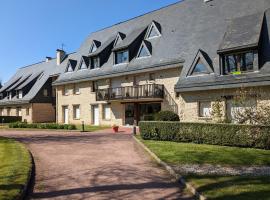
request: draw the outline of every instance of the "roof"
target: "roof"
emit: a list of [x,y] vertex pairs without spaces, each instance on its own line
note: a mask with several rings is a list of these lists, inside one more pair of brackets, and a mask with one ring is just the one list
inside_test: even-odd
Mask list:
[[[177,87],[182,84],[180,81],[186,79],[186,75],[190,68],[199,49],[206,53],[212,65],[215,74],[219,74],[219,56],[216,50],[234,47],[233,42],[236,46],[246,44],[255,44],[258,40],[258,35],[261,23],[257,24],[261,19],[266,8],[270,7],[270,0],[216,0],[206,3],[202,0],[185,0],[163,8],[109,27],[93,33],[87,37],[80,47],[77,52],[69,56],[68,59],[80,60],[83,55],[88,55],[90,46],[94,40],[100,41],[101,45],[95,54],[100,53],[99,49],[103,49],[108,45],[108,41],[112,41],[116,36],[118,32],[123,33],[127,36],[116,47],[116,49],[128,46],[138,35],[142,31],[150,26],[154,21],[158,26],[162,36],[147,40],[151,43],[152,51],[152,56],[141,59],[137,59],[133,57],[128,64],[124,64],[113,66],[113,53],[110,53],[108,60],[98,69],[79,71],[76,70],[71,73],[62,73],[53,85],[59,85],[67,83],[75,82],[79,80],[89,80],[100,77],[101,78],[106,74],[119,74],[138,71],[149,68],[156,70],[152,66],[158,67],[163,64],[178,61],[183,68]],[[254,25],[254,28],[246,38],[241,38],[242,31],[234,28],[239,23],[245,28]],[[237,37],[232,37],[232,31],[238,33]],[[61,65],[67,65],[66,60]],[[137,47],[139,51],[140,43]]]
[[[22,89],[24,87],[32,81],[37,78],[38,78],[30,90],[26,95],[24,95],[22,99],[18,99],[14,96],[10,101],[6,98],[2,100],[0,100],[0,105],[11,105],[16,104],[29,103],[37,94],[46,82],[47,81],[49,77],[57,75],[65,70],[59,66],[56,65],[56,59],[52,59],[47,62],[42,62],[38,63],[18,69],[18,70],[12,78],[6,83],[5,83],[0,92],[6,91],[12,89],[13,91]],[[41,76],[39,75],[44,74]]]

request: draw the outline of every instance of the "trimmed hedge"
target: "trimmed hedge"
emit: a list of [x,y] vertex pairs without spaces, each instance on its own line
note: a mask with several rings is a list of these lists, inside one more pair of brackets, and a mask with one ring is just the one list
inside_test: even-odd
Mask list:
[[143,121],[139,123],[141,136],[143,139],[150,140],[158,140],[193,143],[218,145],[227,146],[247,147],[265,149],[270,149],[270,126],[249,125],[227,124],[200,123],[161,122],[147,122]]
[[21,122],[14,122],[16,123],[11,123],[9,124],[9,128],[25,128],[42,129],[57,129],[72,130],[76,130],[76,126],[72,124],[64,124],[48,123],[37,123],[29,124]]
[[0,116],[0,123],[6,123],[21,122],[22,121],[22,117],[20,116]]
[[179,123],[180,119],[179,116],[175,113],[171,111],[161,111],[156,114],[155,115],[155,121],[178,121]]

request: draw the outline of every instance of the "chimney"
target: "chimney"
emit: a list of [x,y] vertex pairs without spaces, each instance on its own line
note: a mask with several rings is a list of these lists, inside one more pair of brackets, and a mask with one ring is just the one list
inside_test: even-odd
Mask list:
[[44,61],[48,62],[53,58],[49,57],[46,57],[46,60]]
[[60,65],[64,58],[66,54],[64,50],[57,49],[56,52],[56,59],[57,65]]

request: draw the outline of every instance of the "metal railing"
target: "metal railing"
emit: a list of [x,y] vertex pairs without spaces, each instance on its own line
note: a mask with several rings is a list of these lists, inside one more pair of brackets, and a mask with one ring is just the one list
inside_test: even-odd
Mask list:
[[102,89],[98,89],[96,92],[96,100],[99,101],[121,100],[130,99],[152,98],[164,98],[164,85],[154,84],[147,84],[145,85],[141,85],[131,86],[121,87]]

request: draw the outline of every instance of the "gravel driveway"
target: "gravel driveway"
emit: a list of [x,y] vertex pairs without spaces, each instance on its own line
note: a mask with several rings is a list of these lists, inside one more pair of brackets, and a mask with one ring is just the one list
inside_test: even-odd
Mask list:
[[37,131],[0,131],[0,135],[15,138],[25,143],[33,154],[36,170],[35,179],[35,183],[32,194],[29,195],[29,199],[67,199],[71,200],[92,199],[186,199],[190,199],[180,191],[178,183],[170,182],[168,174],[155,164],[149,157],[136,143],[132,138],[132,135],[125,132],[114,134],[109,130],[104,130],[93,133],[85,133],[73,132],[69,133],[63,132]]

